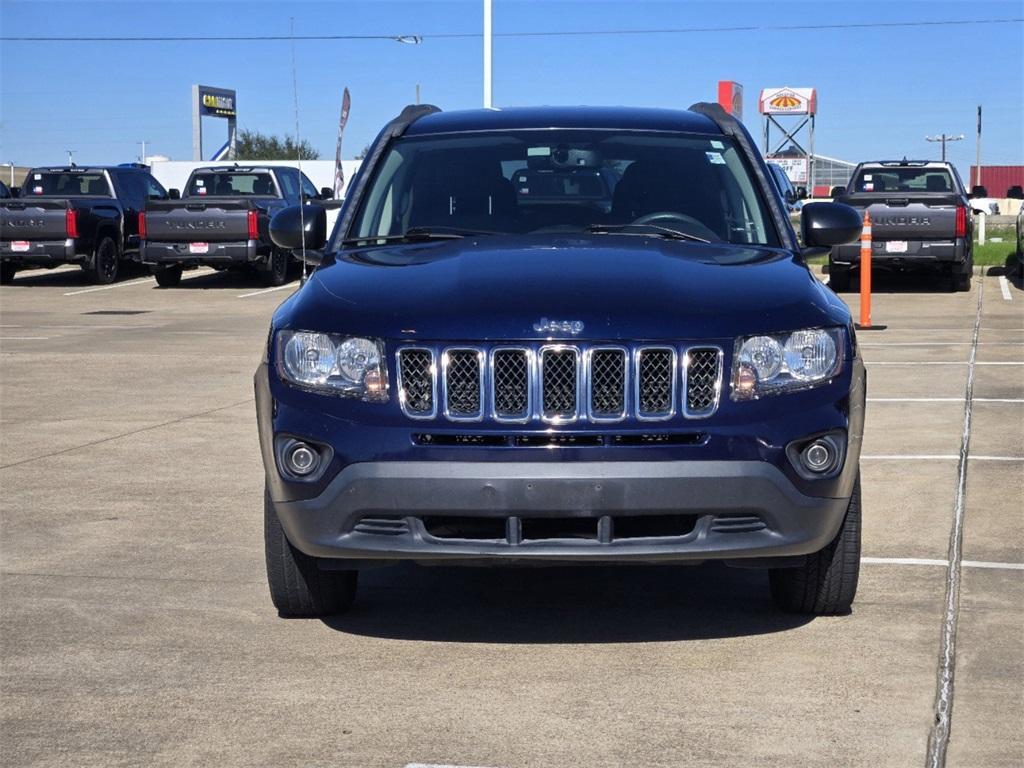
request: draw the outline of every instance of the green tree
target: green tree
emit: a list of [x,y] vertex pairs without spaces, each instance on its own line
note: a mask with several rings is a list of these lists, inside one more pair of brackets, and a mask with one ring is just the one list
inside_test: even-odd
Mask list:
[[236,142],[236,156],[243,160],[314,160],[319,159],[320,155],[305,139],[297,143],[291,136],[286,135],[282,137],[263,134],[258,131],[243,129],[239,132]]
[[360,152],[354,156],[356,160],[361,160],[365,159],[368,155],[370,151],[370,145],[366,144]]

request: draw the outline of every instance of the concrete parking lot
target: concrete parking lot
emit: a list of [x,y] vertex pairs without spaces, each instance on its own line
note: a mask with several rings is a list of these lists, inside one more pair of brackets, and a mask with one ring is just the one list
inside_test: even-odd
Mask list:
[[353,612],[325,622],[280,620],[271,606],[263,576],[262,481],[251,382],[271,312],[292,288],[266,291],[244,276],[188,272],[180,290],[159,290],[147,276],[93,288],[75,268],[21,274],[0,292],[0,447],[2,674],[0,761],[10,766],[225,765],[404,766],[411,763],[493,766],[914,766],[924,764],[935,714],[951,537],[956,528],[966,391],[973,387],[963,513],[961,578],[948,765],[968,767],[1024,765],[1024,291],[993,274],[977,278],[970,294],[947,294],[906,281],[881,282],[872,317],[886,329],[862,333],[870,397],[862,468],[865,520],[862,584],[851,616],[811,619],[780,614],[770,602],[764,573],[720,567],[493,570],[402,567],[368,572]]

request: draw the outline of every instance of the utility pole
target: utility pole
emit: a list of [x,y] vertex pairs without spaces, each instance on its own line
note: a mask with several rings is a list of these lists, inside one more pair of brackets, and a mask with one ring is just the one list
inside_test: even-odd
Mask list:
[[942,149],[941,154],[942,161],[946,162],[946,143],[965,139],[963,133],[957,136],[949,135],[944,133],[939,136],[926,136],[925,139],[930,142],[941,142]]
[[492,0],[483,0],[483,107],[489,110],[492,106]]
[[981,144],[982,122],[982,106],[978,104],[977,113],[977,126],[976,149],[976,168],[974,185],[981,186]]

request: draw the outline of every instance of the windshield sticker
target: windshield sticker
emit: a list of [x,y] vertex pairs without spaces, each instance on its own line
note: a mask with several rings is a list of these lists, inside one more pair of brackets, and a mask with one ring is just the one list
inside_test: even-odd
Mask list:
[[204,187],[200,187],[196,190],[200,196],[208,194],[207,193],[207,189]]
[[527,156],[551,156],[551,147],[531,147],[527,148]]
[[42,174],[38,173],[37,173],[35,174],[34,175],[34,180],[38,181],[42,179]]
[[863,180],[866,181],[872,181],[872,174],[864,174],[863,176]]
[[864,183],[863,187],[864,191],[868,192],[873,191],[874,186],[872,182],[866,182],[868,183]]
[[41,186],[37,186],[33,187],[33,194],[35,194],[39,195],[43,193],[43,187]]
[[203,179],[196,179],[195,184],[200,187],[204,186],[204,182],[205,183]]
[[715,149],[724,149],[724,143],[713,139],[710,143],[711,147]]
[[529,194],[529,188],[527,187],[522,187],[519,191],[520,194],[524,195]]
[[706,156],[708,160],[711,164],[721,165],[726,163],[721,153],[717,152],[705,152]]

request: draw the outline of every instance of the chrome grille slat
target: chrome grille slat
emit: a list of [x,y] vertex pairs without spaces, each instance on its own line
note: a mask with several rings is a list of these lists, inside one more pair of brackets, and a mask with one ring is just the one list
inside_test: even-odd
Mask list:
[[531,359],[529,350],[521,348],[500,348],[493,350],[490,371],[494,418],[499,421],[516,422],[529,420],[532,408],[532,402],[530,382],[531,376]]
[[433,352],[428,348],[408,347],[400,350],[398,354],[398,380],[399,402],[404,413],[411,418],[433,418],[436,414],[436,371]]
[[588,392],[588,414],[592,420],[606,422],[623,420],[626,415],[626,403],[628,360],[628,352],[625,348],[611,347],[594,347],[589,352],[587,370]]
[[677,369],[677,353],[673,347],[649,346],[638,349],[636,355],[636,381],[635,385],[637,418],[643,420],[661,420],[671,418],[675,412]]
[[684,405],[684,415],[690,418],[705,418],[717,411],[722,383],[722,349],[715,347],[692,347],[687,350],[684,359],[684,380],[685,384]]
[[480,420],[483,415],[483,353],[479,350],[471,348],[454,348],[445,350],[443,354],[444,408],[446,417],[455,420]]
[[575,347],[551,346],[541,348],[540,364],[541,415],[544,420],[559,423],[572,421],[577,418],[579,410],[579,387],[580,379],[579,352]]

